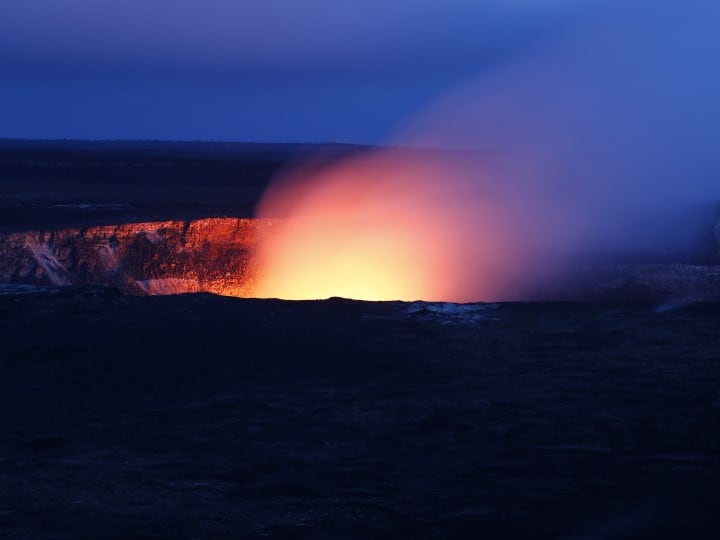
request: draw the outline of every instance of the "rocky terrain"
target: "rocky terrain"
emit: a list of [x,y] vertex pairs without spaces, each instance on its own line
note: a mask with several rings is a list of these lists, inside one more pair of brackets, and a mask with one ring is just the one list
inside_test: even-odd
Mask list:
[[234,218],[216,218],[192,221],[173,221],[114,225],[52,231],[35,231],[0,233],[0,283],[61,286],[94,284],[114,287],[128,294],[168,294],[199,291],[244,297],[249,280],[247,275],[248,251],[254,244],[259,229],[271,224],[258,220]]
[[286,538],[345,539],[487,538],[492,539],[704,539],[720,537],[720,472],[720,304],[700,304],[669,309],[653,303],[453,304],[353,302],[349,301],[295,302],[225,298],[208,295],[128,297],[104,289],[60,290],[0,297],[0,538],[9,540]]

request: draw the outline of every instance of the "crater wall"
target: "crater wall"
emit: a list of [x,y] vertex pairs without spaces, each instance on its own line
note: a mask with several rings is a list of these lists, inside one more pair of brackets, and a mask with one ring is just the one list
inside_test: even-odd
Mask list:
[[[80,286],[95,285],[114,287],[127,295],[155,295],[203,292],[242,297],[252,296],[253,278],[249,269],[250,252],[262,230],[272,226],[272,221],[246,218],[211,218],[189,221],[178,220],[73,228],[0,233],[0,283],[22,285]],[[720,301],[720,266],[671,263],[637,264],[590,264],[553,288],[543,291],[528,300],[630,300],[653,301]]]
[[0,282],[16,284],[55,285],[101,285],[115,287],[128,294],[169,294],[189,292],[207,292],[244,297],[251,279],[248,273],[249,250],[255,243],[259,229],[269,225],[268,221],[236,218],[213,218],[190,221],[165,221],[65,229],[53,231],[33,231],[0,233]]

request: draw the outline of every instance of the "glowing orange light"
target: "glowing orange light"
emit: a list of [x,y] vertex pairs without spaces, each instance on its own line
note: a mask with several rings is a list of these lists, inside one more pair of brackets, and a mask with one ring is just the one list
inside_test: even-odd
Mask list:
[[253,260],[255,283],[252,295],[259,297],[275,297],[289,299],[319,299],[333,296],[369,300],[414,300],[477,301],[497,296],[498,268],[504,262],[499,215],[490,205],[481,206],[465,172],[438,159],[419,157],[417,153],[392,151],[350,160],[315,174],[298,174],[274,184],[265,195],[259,209],[259,218],[283,217],[259,241]]

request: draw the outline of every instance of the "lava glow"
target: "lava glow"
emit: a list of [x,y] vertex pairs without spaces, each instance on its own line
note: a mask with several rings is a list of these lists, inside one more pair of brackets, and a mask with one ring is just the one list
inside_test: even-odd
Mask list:
[[466,168],[436,157],[419,156],[417,152],[385,151],[349,160],[319,172],[294,174],[275,183],[264,196],[257,216],[264,218],[281,218],[260,240],[253,258],[254,296],[290,299],[317,299],[335,296],[368,300],[478,301],[512,297],[512,268],[516,267],[521,253],[527,253],[530,249],[516,238],[510,241],[509,233],[519,222],[515,218],[511,224],[497,198],[483,198],[477,186],[483,184],[474,179]]

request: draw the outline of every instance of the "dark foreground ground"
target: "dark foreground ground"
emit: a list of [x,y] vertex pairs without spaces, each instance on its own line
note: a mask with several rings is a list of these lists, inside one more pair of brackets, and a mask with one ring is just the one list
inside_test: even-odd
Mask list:
[[648,304],[515,304],[457,307],[431,304],[257,301],[197,296],[131,298],[99,290],[0,296],[0,539],[378,538],[579,539],[622,538],[719,538],[720,527],[720,305],[692,305],[669,310]]

